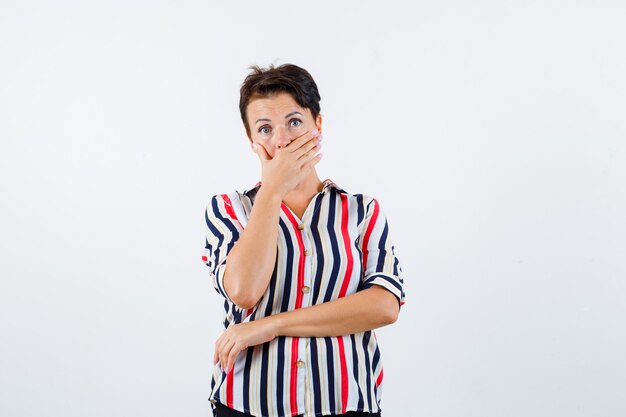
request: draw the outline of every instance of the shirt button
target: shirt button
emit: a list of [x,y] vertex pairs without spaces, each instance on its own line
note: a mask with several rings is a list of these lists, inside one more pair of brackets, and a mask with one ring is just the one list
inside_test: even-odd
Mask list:
[[300,368],[304,367],[304,362],[300,360],[296,362],[296,364],[298,368]]
[[304,228],[304,224],[300,224],[302,223],[298,224],[298,226],[297,226],[299,230],[303,230]]
[[305,256],[309,256],[311,253],[312,252],[308,249],[307,248],[304,252]]
[[309,293],[310,291],[310,287],[306,286],[305,285],[302,289],[302,292],[305,293]]

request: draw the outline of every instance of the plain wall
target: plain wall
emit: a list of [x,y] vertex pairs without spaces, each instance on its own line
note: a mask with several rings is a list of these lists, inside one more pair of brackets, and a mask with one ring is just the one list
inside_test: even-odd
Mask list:
[[626,414],[626,218],[626,55],[625,2],[618,1],[331,2],[81,1],[3,1],[0,5],[0,278],[0,416],[210,416],[208,397],[214,344],[222,329],[222,303],[200,258],[204,244],[204,209],[210,195],[249,188],[261,178],[257,156],[251,153],[238,110],[239,88],[251,65],[294,63],[309,70],[321,89],[325,155],[317,167],[321,179],[330,178],[349,192],[374,195],[385,210],[405,281],[406,302],[396,323],[376,330],[384,364],[383,416],[484,417],[622,416]]

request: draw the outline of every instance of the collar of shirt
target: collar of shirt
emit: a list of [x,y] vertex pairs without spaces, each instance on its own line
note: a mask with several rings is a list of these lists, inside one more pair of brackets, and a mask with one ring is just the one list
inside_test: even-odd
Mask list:
[[[346,193],[346,191],[344,190],[329,178],[328,178],[323,181],[324,186],[321,192],[323,193],[327,191],[331,187],[332,187],[338,190],[338,191]],[[258,181],[254,186],[250,188],[243,191],[242,194],[249,195],[250,191],[255,193],[262,184],[262,181]]]

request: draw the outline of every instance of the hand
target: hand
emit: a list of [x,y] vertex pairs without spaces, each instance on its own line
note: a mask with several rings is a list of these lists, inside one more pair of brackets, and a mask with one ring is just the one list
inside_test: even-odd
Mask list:
[[219,361],[223,370],[228,373],[232,367],[239,352],[251,346],[258,345],[273,340],[276,336],[277,332],[273,321],[268,317],[262,319],[253,321],[230,325],[217,340],[215,346],[214,361],[213,359],[214,366]]
[[253,148],[259,157],[262,168],[262,182],[265,189],[270,188],[282,198],[299,184],[304,179],[308,172],[321,158],[322,154],[317,154],[321,144],[319,138],[319,133],[313,134],[318,130],[313,130],[302,135],[292,141],[289,145],[284,148],[277,150],[273,158],[271,158],[263,146],[257,143],[253,144]]

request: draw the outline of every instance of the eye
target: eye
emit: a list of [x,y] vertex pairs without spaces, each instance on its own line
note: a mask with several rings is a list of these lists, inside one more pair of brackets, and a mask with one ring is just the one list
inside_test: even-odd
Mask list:
[[267,132],[262,131],[265,129],[269,129],[270,128],[266,126],[262,126],[258,131],[260,133],[269,133]]
[[303,123],[300,119],[294,118],[293,117],[290,121],[290,123],[294,122],[298,122],[298,124],[293,127],[297,127],[299,126]]

